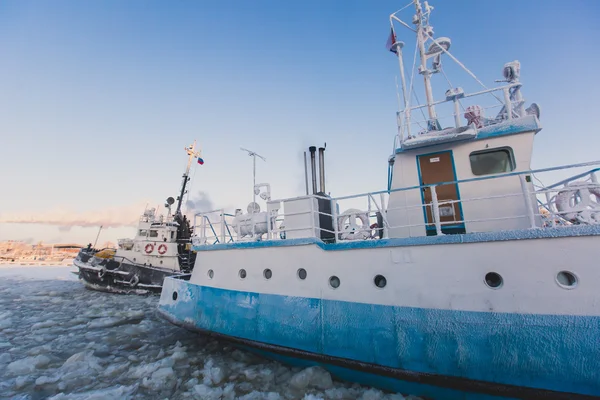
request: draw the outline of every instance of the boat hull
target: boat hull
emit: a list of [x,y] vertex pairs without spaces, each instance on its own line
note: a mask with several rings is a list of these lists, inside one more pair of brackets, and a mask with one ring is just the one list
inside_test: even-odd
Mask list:
[[161,292],[163,282],[166,277],[183,275],[180,271],[177,271],[141,265],[125,262],[119,262],[108,259],[95,259],[93,255],[86,254],[82,251],[73,262],[73,266],[77,267],[79,276],[88,288],[95,290],[114,293],[137,294],[157,294]]
[[[484,236],[476,238],[466,235],[427,239],[439,243],[398,246],[394,241],[358,244],[354,247],[316,244],[290,245],[289,241],[276,246],[264,243],[217,247],[210,251],[198,251],[197,265],[189,281],[172,278],[165,279],[158,312],[173,323],[221,337],[297,363],[312,362],[328,367],[338,377],[385,389],[435,398],[458,399],[487,397],[566,399],[600,397],[600,372],[595,365],[600,357],[600,315],[595,284],[600,276],[594,262],[599,238],[596,231],[576,230],[505,233],[502,240]],[[579,277],[578,285],[564,289],[555,281],[558,271],[572,269]],[[486,286],[483,277],[487,271],[498,271],[504,278],[504,285],[495,289]],[[383,274],[389,280],[385,289],[372,286],[375,274]],[[340,277],[341,285],[335,290],[328,285],[328,278],[334,275]],[[306,281],[299,279],[295,272],[301,265],[309,272]],[[272,269],[272,278],[262,277],[265,268]],[[237,273],[242,267],[245,271],[243,280]]]
[[[182,327],[228,340],[270,358],[294,365],[322,365],[338,378],[397,392],[441,399],[530,398],[559,399],[591,398],[600,394],[600,383],[595,365],[600,318],[463,312],[381,306],[233,291],[199,286],[183,280],[166,278],[162,297],[158,312],[163,318]],[[322,324],[323,320],[335,321],[335,326]],[[172,300],[175,291],[179,300]],[[454,371],[450,376],[443,371]]]

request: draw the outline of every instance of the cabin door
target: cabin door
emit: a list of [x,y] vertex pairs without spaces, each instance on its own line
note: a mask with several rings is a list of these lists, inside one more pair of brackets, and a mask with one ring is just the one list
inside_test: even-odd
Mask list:
[[[455,201],[460,200],[459,192],[457,184],[448,184],[444,185],[436,186],[436,191],[439,207],[440,221],[442,225],[442,232],[446,234],[452,234],[465,233],[465,226],[463,222],[462,209],[461,204]],[[420,184],[423,185],[456,181],[456,176],[452,151],[446,151],[435,153],[417,156]],[[421,188],[422,205],[425,205],[424,210],[424,215],[426,222],[426,232],[428,236],[432,235],[436,235],[432,209],[432,199],[431,188]]]

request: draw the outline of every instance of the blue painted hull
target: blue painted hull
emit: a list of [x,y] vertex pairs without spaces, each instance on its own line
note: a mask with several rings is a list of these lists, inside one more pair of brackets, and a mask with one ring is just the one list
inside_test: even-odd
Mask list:
[[492,395],[508,398],[558,398],[570,399],[600,396],[600,371],[597,366],[600,359],[600,317],[512,314],[409,308],[243,292],[194,285],[182,280],[166,278],[162,297],[178,293],[178,301],[161,302],[158,312],[173,323],[233,340],[239,344],[253,347],[272,357],[295,363],[316,363],[327,367],[338,377],[385,389],[435,398],[454,399],[485,399]]

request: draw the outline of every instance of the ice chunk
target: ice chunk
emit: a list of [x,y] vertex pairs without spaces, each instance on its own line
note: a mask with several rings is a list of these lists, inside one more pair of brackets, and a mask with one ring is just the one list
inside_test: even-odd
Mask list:
[[65,370],[92,369],[98,371],[102,370],[102,366],[100,364],[100,359],[94,356],[92,350],[77,353],[68,358],[64,363],[61,368]]
[[223,400],[223,389],[219,387],[217,388],[213,388],[207,385],[203,384],[198,385],[194,386],[194,397],[198,399],[207,400]]
[[0,354],[0,365],[7,364],[11,362],[12,360],[12,356],[8,353],[4,353]]
[[303,389],[312,387],[320,389],[330,389],[333,385],[330,373],[320,367],[309,367],[293,375],[290,380],[290,385],[297,389]]
[[253,391],[243,396],[238,397],[237,400],[280,400],[284,398],[279,394],[275,392],[268,392],[268,393],[256,391]]
[[40,376],[40,377],[36,379],[35,384],[37,386],[41,386],[52,383],[55,383],[61,378],[57,376],[52,377],[44,376]]
[[203,383],[206,385],[216,385],[221,383],[224,379],[226,375],[223,368],[219,366],[213,366],[215,361],[211,358],[209,358],[204,367],[203,372]]
[[16,378],[15,383],[15,389],[20,390],[24,388],[26,386],[31,383],[31,378],[28,376],[20,376]]
[[174,371],[170,366],[165,368],[161,368],[152,373],[151,378],[144,378],[142,384],[143,387],[156,391],[160,389],[170,389],[174,387],[176,383],[176,379]]
[[185,383],[185,387],[189,388],[187,389],[191,389],[195,386],[199,384],[199,382],[197,378],[192,378]]
[[49,321],[40,322],[36,323],[31,326],[31,329],[34,330],[46,328],[56,325],[56,323],[52,320],[47,320]]
[[6,329],[10,327],[12,325],[11,312],[7,311],[0,313],[0,330]]
[[42,354],[46,354],[52,351],[52,347],[49,345],[41,345],[43,346],[38,346],[31,349],[27,352],[27,355],[32,356],[36,356]]
[[103,375],[108,378],[114,378],[126,371],[129,367],[130,365],[129,361],[125,363],[119,364],[112,364],[107,367],[104,371]]
[[49,400],[113,400],[130,399],[132,395],[137,389],[138,385],[133,385],[131,386],[120,386],[107,388],[98,390],[94,390],[78,393],[68,394],[60,393],[50,398]]
[[7,366],[7,370],[9,374],[16,375],[25,375],[30,374],[36,370],[46,367],[50,363],[50,359],[44,355],[40,355],[35,357],[28,357],[12,362]]
[[119,315],[101,318],[92,321],[88,323],[88,328],[92,329],[95,328],[105,328],[123,325],[139,323],[143,319],[144,315],[144,311],[136,311],[123,313]]

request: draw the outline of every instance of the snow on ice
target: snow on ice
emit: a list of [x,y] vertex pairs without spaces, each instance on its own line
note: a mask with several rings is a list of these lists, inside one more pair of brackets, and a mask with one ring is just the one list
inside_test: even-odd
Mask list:
[[375,389],[333,380],[328,372],[318,367],[293,368],[260,358],[229,345],[174,326],[158,318],[155,313],[158,296],[117,295],[87,290],[70,271],[70,267],[16,267],[0,266],[0,399],[36,400],[40,399],[63,400],[127,399],[286,400],[342,400],[349,399],[372,400],[401,400],[406,398],[399,394],[387,394]]

